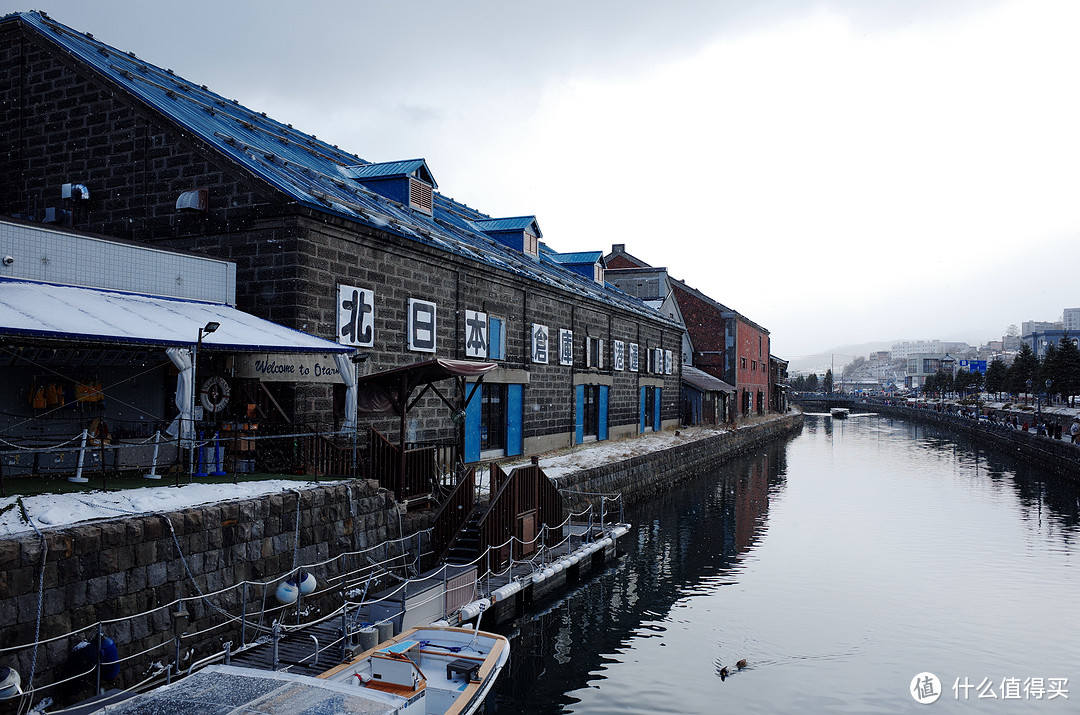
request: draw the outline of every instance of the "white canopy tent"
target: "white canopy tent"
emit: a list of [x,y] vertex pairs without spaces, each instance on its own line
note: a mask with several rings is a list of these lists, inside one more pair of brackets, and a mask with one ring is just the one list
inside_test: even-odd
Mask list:
[[355,349],[250,315],[228,305],[73,286],[14,280],[0,280],[0,336],[162,347],[179,371],[176,400],[184,439],[189,439],[193,415],[194,367],[190,350],[199,339],[201,328],[214,321],[220,325],[214,332],[202,335],[200,349],[213,351],[279,353],[332,353],[347,390],[344,430],[356,426],[356,386],[355,367],[350,359]]

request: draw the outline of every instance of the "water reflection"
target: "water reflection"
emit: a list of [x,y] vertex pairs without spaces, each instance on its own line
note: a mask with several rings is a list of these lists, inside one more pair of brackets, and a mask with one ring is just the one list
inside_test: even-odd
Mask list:
[[[1080,496],[1077,484],[928,427],[883,417],[854,415],[845,422],[810,416],[800,437],[744,457],[626,511],[634,528],[624,540],[625,557],[512,627],[513,656],[488,705],[489,711],[537,713],[850,711],[857,712],[921,712],[905,689],[914,674],[934,670],[947,690],[959,677],[1071,677],[1079,689],[1080,626],[1073,604],[1080,582],[1076,568]],[[1022,711],[1022,705],[978,702],[981,711]],[[1058,701],[1039,703],[1039,712],[1061,712]],[[937,707],[960,707],[949,690]],[[745,671],[733,667],[741,657],[749,660]]]
[[[665,648],[663,640],[681,598],[708,593],[735,582],[741,557],[751,551],[764,532],[770,500],[782,492],[785,472],[785,443],[778,443],[759,453],[736,459],[711,477],[692,480],[635,507],[627,514],[635,526],[624,544],[629,554],[544,608],[538,615],[520,621],[506,633],[513,636],[513,654],[509,670],[499,680],[492,711],[551,713],[564,712],[580,699],[569,693],[604,679],[603,673],[626,653],[630,640],[655,639]],[[716,672],[725,664],[716,662]],[[727,666],[735,671],[734,660]]]

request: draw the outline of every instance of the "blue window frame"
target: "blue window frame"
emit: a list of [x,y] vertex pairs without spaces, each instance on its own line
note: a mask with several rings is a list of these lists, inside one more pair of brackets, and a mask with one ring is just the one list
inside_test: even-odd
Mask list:
[[497,360],[501,360],[505,359],[505,327],[502,319],[498,318],[489,318],[489,342],[488,355],[489,359]]

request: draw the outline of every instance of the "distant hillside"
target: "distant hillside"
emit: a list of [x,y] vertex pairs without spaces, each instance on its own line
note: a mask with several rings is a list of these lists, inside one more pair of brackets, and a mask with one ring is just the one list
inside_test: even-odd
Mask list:
[[823,374],[826,370],[833,368],[838,376],[843,366],[850,362],[857,357],[868,357],[871,352],[891,350],[892,345],[901,341],[901,338],[896,340],[871,342],[838,346],[814,355],[802,356],[789,360],[789,372],[797,372],[804,373],[815,372]]

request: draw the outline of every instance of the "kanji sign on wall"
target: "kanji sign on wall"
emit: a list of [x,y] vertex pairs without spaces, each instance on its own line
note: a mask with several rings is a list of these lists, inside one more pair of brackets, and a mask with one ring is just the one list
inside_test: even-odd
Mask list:
[[337,343],[360,347],[372,347],[374,343],[374,291],[355,286],[339,285],[337,305]]
[[614,370],[620,371],[624,370],[624,345],[623,341],[613,341],[613,364]]
[[639,368],[639,347],[637,343],[629,343],[629,371],[637,372]]
[[408,302],[408,314],[407,337],[409,350],[434,353],[436,349],[436,303],[410,298]]
[[465,310],[465,357],[482,358],[488,357],[489,335],[489,328],[487,314],[483,312]]
[[534,323],[531,327],[531,362],[539,364],[547,364],[549,360],[549,331],[548,326]]
[[664,357],[663,366],[664,366],[663,373],[669,375],[673,373],[673,356],[671,350],[664,350]]
[[573,365],[573,331],[565,329],[559,329],[559,364],[569,366]]

